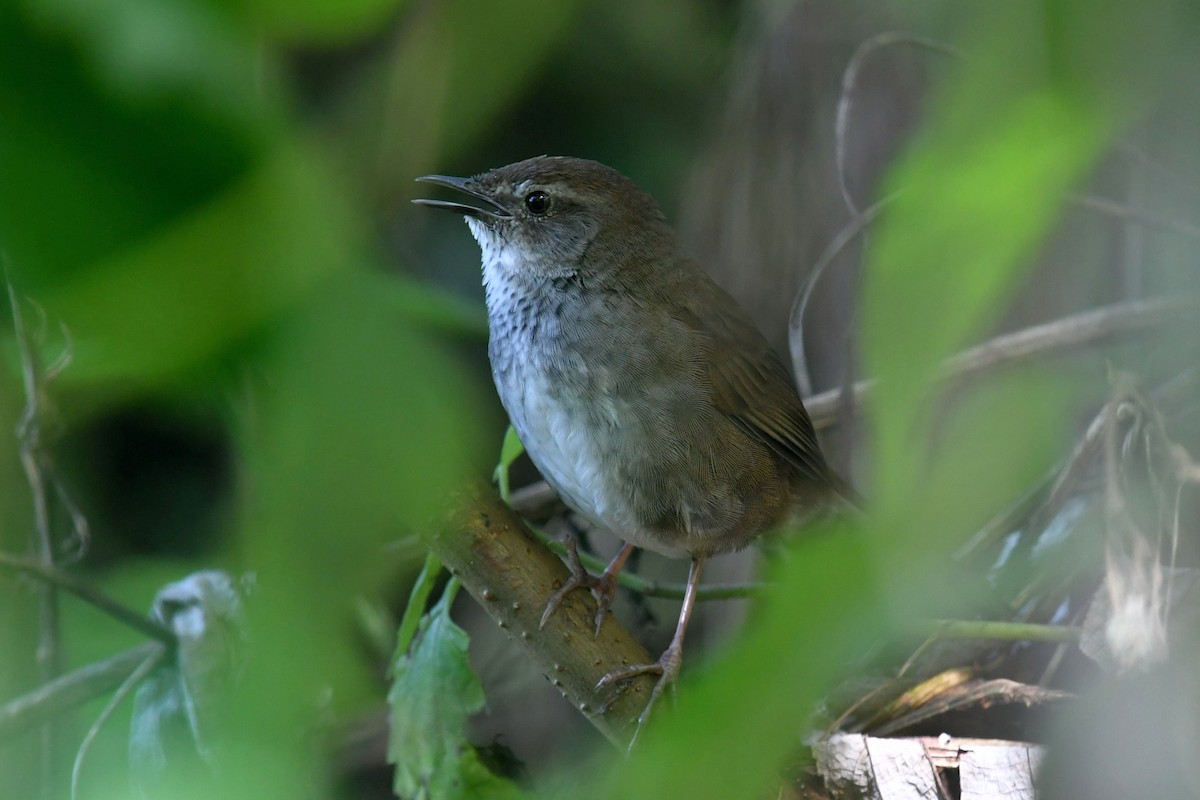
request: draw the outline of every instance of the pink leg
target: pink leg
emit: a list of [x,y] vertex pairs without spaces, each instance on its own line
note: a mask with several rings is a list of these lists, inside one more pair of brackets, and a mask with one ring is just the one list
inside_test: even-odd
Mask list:
[[634,549],[634,544],[625,544],[612,560],[599,578],[592,577],[582,565],[578,556],[577,544],[573,538],[567,538],[567,565],[571,572],[570,578],[549,598],[538,627],[543,627],[550,616],[558,607],[568,593],[578,588],[587,588],[591,590],[596,599],[598,607],[595,618],[595,632],[598,636],[603,621],[608,613],[616,593],[618,575]]
[[608,673],[597,683],[597,690],[606,687],[641,674],[657,674],[661,676],[654,688],[647,704],[638,720],[638,733],[647,720],[653,707],[665,689],[675,683],[681,667],[683,641],[690,618],[695,605],[698,586],[705,558],[699,555],[692,561],[683,602],[676,630],[673,639],[658,661],[650,664],[636,665]]

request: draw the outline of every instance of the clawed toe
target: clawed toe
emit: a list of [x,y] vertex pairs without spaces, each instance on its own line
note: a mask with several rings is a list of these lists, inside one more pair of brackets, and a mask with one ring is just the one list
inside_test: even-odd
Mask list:
[[664,677],[667,673],[661,661],[647,664],[635,665],[610,672],[604,675],[595,686],[598,691],[643,674],[657,674]]
[[571,574],[563,584],[549,599],[539,623],[539,628],[544,627],[552,613],[560,606],[566,595],[578,588],[586,588],[594,590],[598,580],[588,573],[579,559],[577,545],[573,538],[568,538],[566,542],[567,554],[567,565]]
[[593,581],[591,588],[597,603],[597,609],[594,620],[595,624],[594,634],[598,637],[604,620],[607,616],[615,599],[617,588],[616,575],[606,571],[601,577]]
[[589,583],[587,579],[572,575],[563,584],[549,599],[539,623],[539,628],[543,628],[554,611],[560,606],[566,595],[578,588],[584,587],[588,587]]
[[[601,678],[596,687],[599,690],[618,684],[642,674],[656,674],[660,676],[653,689],[645,707],[638,718],[636,731],[628,747],[632,749],[642,728],[645,724],[658,700],[668,687],[673,687],[678,677],[682,660],[682,649],[673,645],[663,653],[658,662],[632,666],[612,671]],[[619,692],[601,707],[601,713],[605,713],[620,694]]]
[[626,560],[634,548],[627,543],[618,553],[599,578],[593,577],[583,566],[579,558],[577,545],[573,537],[566,540],[567,556],[567,564],[571,574],[561,587],[551,596],[538,626],[543,628],[550,616],[561,604],[566,595],[578,588],[587,588],[592,592],[597,604],[594,633],[598,637],[604,620],[609,613],[617,592],[617,577]]

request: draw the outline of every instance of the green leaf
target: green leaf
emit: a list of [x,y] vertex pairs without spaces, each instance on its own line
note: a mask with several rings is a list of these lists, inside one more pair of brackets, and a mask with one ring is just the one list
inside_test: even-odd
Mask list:
[[423,614],[428,598],[441,571],[443,565],[433,552],[428,552],[423,567],[411,591],[410,596],[398,629],[393,662],[399,663],[408,649],[420,623],[424,618]]
[[[481,440],[473,399],[481,394],[452,354],[398,314],[388,294],[404,290],[383,275],[352,272],[326,284],[319,300],[277,325],[259,349],[253,425],[246,425],[237,442],[248,477],[238,542],[240,559],[255,566],[265,590],[253,607],[256,657],[250,661],[244,723],[265,736],[284,722],[303,726],[307,699],[326,690],[339,711],[359,707],[370,700],[369,668],[351,647],[307,648],[303,659],[294,654],[304,641],[336,641],[344,635],[354,598],[398,567],[385,543],[430,527],[430,518],[441,518],[461,487],[487,463],[486,455],[476,456],[474,443]],[[263,708],[271,708],[276,719],[263,719]]]
[[235,30],[212,8],[200,2],[138,0],[52,0],[0,4],[0,119],[4,119],[0,149],[0,237],[16,268],[37,279],[23,281],[22,290],[38,294],[38,285],[81,270],[221,192],[253,167],[267,145],[280,117],[250,40]]
[[509,471],[512,464],[524,451],[524,447],[514,427],[510,424],[507,429],[504,437],[499,461],[493,473],[493,479],[498,485],[501,498],[507,503],[510,494]]
[[335,3],[328,0],[242,0],[242,5],[255,24],[269,36],[295,42],[335,44],[362,37],[392,21],[408,4],[408,0],[339,0]]
[[69,325],[78,345],[67,381],[115,380],[151,382],[215,355],[271,317],[311,299],[317,286],[328,287],[331,274],[347,268],[354,246],[354,219],[335,181],[322,167],[319,153],[302,147],[283,147],[213,200],[80,274],[44,298],[48,312]]
[[523,796],[513,784],[487,771],[463,733],[469,716],[484,707],[483,689],[467,658],[468,634],[450,619],[450,608],[458,583],[452,580],[436,606],[422,619],[410,654],[399,656],[392,671],[393,684],[388,697],[391,710],[391,734],[387,759],[396,766],[394,788],[400,798],[498,798]]
[[869,322],[864,348],[869,373],[879,376],[879,466],[890,477],[879,484],[880,504],[908,504],[922,470],[915,467],[914,433],[929,422],[929,389],[939,362],[966,343],[997,316],[1025,272],[1028,256],[1056,219],[1065,193],[1094,162],[1112,130],[1107,115],[1047,86],[1018,95],[997,107],[985,128],[964,131],[951,112],[893,172],[891,184],[900,194],[879,232],[865,286],[864,302]]
[[343,95],[332,130],[348,163],[355,165],[368,195],[386,203],[394,202],[399,187],[413,192],[411,178],[432,168],[445,169],[458,158],[473,171],[488,165],[479,163],[479,140],[530,86],[572,32],[580,0],[561,0],[551,3],[497,3],[490,0],[451,0],[447,2],[414,4],[396,30],[388,51]]

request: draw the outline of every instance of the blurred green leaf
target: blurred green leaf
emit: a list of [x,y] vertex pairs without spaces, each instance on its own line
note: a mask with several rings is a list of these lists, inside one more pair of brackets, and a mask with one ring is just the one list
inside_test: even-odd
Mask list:
[[408,0],[313,0],[237,0],[242,9],[262,32],[271,38],[300,43],[335,44],[365,36],[393,19],[409,5]]
[[436,606],[423,618],[408,655],[399,648],[392,672],[392,687],[389,693],[391,732],[387,759],[396,766],[394,788],[400,798],[521,798],[522,794],[514,785],[491,773],[481,764],[473,747],[464,739],[467,718],[484,707],[483,689],[467,658],[468,635],[450,619],[450,607],[459,585],[451,580]]
[[493,480],[498,484],[500,497],[507,503],[510,494],[509,473],[511,465],[524,451],[524,447],[514,427],[510,424],[507,428],[503,440],[499,461],[493,473]]
[[[661,703],[628,762],[621,763],[609,780],[600,781],[590,796],[659,799],[669,797],[759,798],[777,794],[776,772],[786,755],[796,751],[820,692],[846,670],[846,665],[885,632],[881,598],[872,591],[877,582],[867,536],[840,525],[815,533],[798,552],[789,552],[766,579],[769,589],[739,640],[681,685],[677,712],[673,714]],[[697,666],[685,652],[685,670]]]
[[427,554],[421,571],[413,587],[396,635],[395,652],[392,659],[393,664],[398,663],[408,649],[422,619],[429,597],[442,569],[442,563],[432,551]]
[[251,46],[206,5],[183,1],[164,4],[148,0],[52,0],[0,4],[0,175],[0,239],[16,267],[25,277],[20,289],[38,295],[40,287],[114,253],[160,225],[221,192],[253,165],[265,147],[274,116],[254,90],[260,87]]
[[[891,187],[901,193],[875,240],[864,295],[867,322],[863,358],[881,383],[873,406],[877,447],[872,502],[880,527],[891,532],[878,546],[895,557],[893,612],[898,619],[932,613],[933,596],[949,585],[927,585],[917,592],[902,587],[954,549],[981,520],[1025,489],[1048,463],[1047,447],[1057,443],[1045,435],[1060,423],[1061,403],[1046,402],[1048,387],[1028,383],[1025,398],[1008,396],[1011,408],[999,409],[951,437],[944,426],[949,401],[932,391],[939,363],[991,324],[1017,286],[1035,246],[1055,221],[1067,190],[1082,177],[1112,133],[1109,115],[1041,86],[1006,89],[1013,95],[1008,102],[968,79],[947,101],[981,109],[969,124],[959,105],[944,113],[890,176]],[[936,423],[944,448],[931,450],[928,441]],[[981,126],[984,105],[1002,112]],[[982,390],[995,392],[1001,384],[990,382]]]
[[478,140],[505,108],[511,106],[570,32],[580,0],[532,4],[499,4],[485,0],[451,0],[441,3],[418,4],[399,26],[387,57],[374,67],[370,76],[346,94],[334,127],[333,146],[342,150],[373,198],[412,197],[412,177],[430,171],[430,164],[447,161]]
[[[1073,93],[1035,69],[965,70],[944,93],[924,132],[892,173],[885,193],[901,192],[873,242],[865,280],[863,345],[867,372],[881,379],[871,406],[876,462],[869,512],[856,531],[845,523],[827,537],[804,539],[776,572],[772,586],[744,638],[703,676],[684,683],[678,715],[653,722],[643,746],[598,796],[654,798],[666,796],[760,797],[773,792],[784,757],[794,751],[819,698],[854,661],[932,611],[931,601],[949,581],[934,580],[938,570],[952,570],[949,542],[967,537],[971,528],[1047,466],[1060,420],[1060,388],[1041,380],[998,381],[958,409],[952,424],[932,436],[934,417],[952,406],[931,391],[939,362],[995,319],[1021,274],[1023,261],[1053,222],[1066,190],[1085,173],[1111,135],[1118,110]],[[1001,24],[988,28],[975,53],[1014,47],[1026,32]],[[722,759],[697,763],[696,755],[710,749],[714,735],[722,741]],[[970,607],[971,593],[963,593],[960,610]]]
[[[304,726],[304,708],[324,693],[338,710],[357,708],[370,699],[371,674],[354,649],[343,644],[355,597],[390,568],[385,545],[399,536],[422,532],[452,504],[455,490],[482,469],[475,398],[482,394],[450,353],[434,343],[424,330],[393,312],[404,286],[379,275],[349,273],[327,284],[319,299],[277,325],[262,353],[262,379],[256,382],[252,420],[238,440],[247,477],[239,542],[241,558],[258,572],[260,591],[251,607],[258,657],[250,666],[246,705],[247,725],[267,736],[280,725]],[[267,721],[254,712],[266,708],[291,719]]]
[[[920,472],[913,468],[914,443],[929,420],[930,397],[927,393],[939,361],[964,345],[997,315],[1023,273],[1022,262],[1055,219],[1066,191],[1096,158],[1110,131],[1110,121],[1098,112],[1048,90],[1023,93],[1004,106],[985,128],[969,131],[934,121],[932,131],[891,174],[891,188],[900,192],[877,237],[865,288],[867,331],[864,347],[868,372],[879,376],[879,467],[878,503],[904,505]],[[959,101],[981,105],[981,98],[963,97]]]
[[[885,608],[895,631],[911,630],[938,613],[939,608],[954,607],[959,614],[985,600],[990,587],[951,559],[964,543],[999,511],[1024,494],[1052,466],[1069,444],[1066,440],[1069,388],[1057,375],[1018,371],[978,383],[945,405],[927,451],[910,453],[914,469],[922,470],[904,507],[880,511],[877,530],[889,532],[877,536],[872,549],[879,564],[893,564],[893,569],[878,569],[879,590],[890,599]],[[941,580],[927,581],[929,575],[942,575]]]
[[73,367],[64,377],[71,382],[114,380],[151,382],[210,357],[269,318],[295,305],[353,257],[353,220],[334,182],[320,168],[320,155],[301,147],[283,149],[208,205],[88,271],[44,299],[48,312],[68,325],[77,343]]

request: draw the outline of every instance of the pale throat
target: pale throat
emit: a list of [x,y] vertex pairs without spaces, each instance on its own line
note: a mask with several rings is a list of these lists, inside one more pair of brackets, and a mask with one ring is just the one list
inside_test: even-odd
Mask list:
[[510,281],[517,272],[519,267],[517,249],[480,221],[466,216],[467,222],[473,236],[480,247],[484,286],[499,287]]

